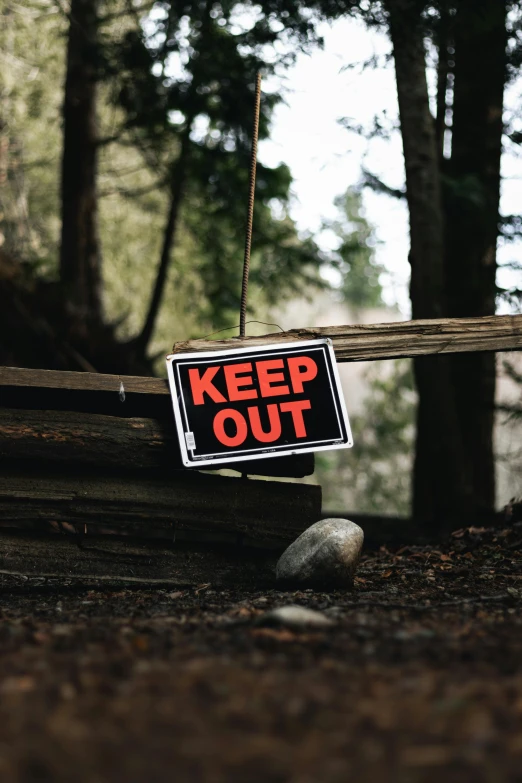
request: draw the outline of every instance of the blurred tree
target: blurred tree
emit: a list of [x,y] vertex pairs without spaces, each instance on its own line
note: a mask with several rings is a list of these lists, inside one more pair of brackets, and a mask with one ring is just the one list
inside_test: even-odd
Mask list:
[[31,221],[29,215],[29,198],[31,194],[27,173],[28,163],[26,152],[28,139],[23,127],[41,110],[40,96],[41,92],[39,66],[44,56],[42,41],[38,40],[34,30],[35,11],[13,2],[4,2],[0,10],[0,246],[7,255],[33,261],[39,247],[38,226]]
[[[11,229],[5,219],[2,230],[18,260],[35,262],[45,277],[27,279],[31,293],[26,305],[28,319],[36,306],[45,321],[50,341],[59,338],[75,345],[77,361],[71,352],[50,359],[28,348],[37,318],[32,318],[19,360],[9,351],[10,363],[48,363],[145,373],[151,365],[144,359],[155,326],[163,354],[169,342],[234,323],[239,299],[252,113],[252,86],[257,67],[265,62],[265,74],[271,71],[268,54],[272,42],[286,40],[276,63],[292,58],[298,40],[256,8],[244,12],[237,2],[226,10],[226,24],[220,9],[203,4],[172,9],[168,3],[74,0],[70,7],[47,0],[25,0],[6,4],[8,23],[1,28],[8,55],[2,62],[2,117],[8,117],[10,144],[8,179],[13,192],[2,192]],[[287,211],[290,176],[284,165],[272,170],[259,165],[258,172],[250,303],[255,309],[318,280],[317,268],[323,261],[311,237],[299,237]],[[263,96],[262,134],[266,136],[271,110],[280,97],[269,92]],[[295,18],[288,29],[300,28],[298,36],[312,38],[310,22]],[[26,220],[17,213],[14,196],[22,181]],[[64,205],[60,264],[56,252],[60,236],[58,192]],[[64,119],[62,182],[58,176],[61,115]],[[168,261],[175,243],[176,267],[167,288]],[[15,183],[14,139],[19,139],[20,161]],[[178,177],[183,140],[186,174]],[[158,276],[148,259],[162,256]],[[164,25],[171,25],[173,36],[162,38]],[[128,341],[136,333],[144,333],[148,340]],[[147,303],[144,293],[150,285],[155,293]],[[54,282],[61,276],[63,297]],[[101,265],[101,246],[107,256]],[[161,227],[166,211],[170,219]],[[159,303],[165,305],[158,320]]]
[[[199,268],[208,305],[206,311],[215,329],[232,322],[231,312],[238,307],[240,286],[255,76],[258,69],[269,75],[282,60],[290,60],[296,45],[275,58],[273,46],[281,37],[281,27],[259,9],[248,9],[236,3],[220,4],[192,1],[159,4],[140,30],[128,33],[120,53],[124,67],[117,76],[120,101],[127,114],[127,128],[168,191],[169,203],[158,270],[144,324],[133,344],[139,354],[147,353],[165,291],[167,276],[180,221],[194,233],[200,253]],[[258,163],[251,283],[263,281],[268,299],[287,290],[296,290],[318,276],[314,272],[323,261],[310,237],[300,240],[286,209],[289,196],[290,176],[285,165],[272,170]],[[271,111],[281,96],[271,92],[262,95],[260,139],[267,136]],[[291,26],[283,30],[288,40]]]
[[[424,37],[428,34],[429,6],[416,0],[390,0],[387,4],[396,70],[411,227],[412,317],[460,317],[492,315],[495,311],[496,285],[496,247],[499,228],[500,166],[503,127],[502,118],[504,88],[507,78],[507,3],[500,0],[442,2],[434,8],[439,56],[436,122],[432,125],[425,71]],[[419,401],[414,487],[414,515],[424,521],[472,518],[493,512],[495,502],[493,436],[495,385],[495,356],[486,354],[435,360],[419,359],[415,362]]]
[[342,282],[340,288],[344,299],[356,312],[362,309],[384,306],[382,298],[382,287],[380,281],[384,268],[376,262],[374,249],[376,242],[373,228],[368,222],[364,214],[361,193],[350,188],[346,193],[336,198],[335,203],[340,216],[335,220],[324,222],[324,228],[333,232],[339,242],[332,265],[340,272]]
[[[444,265],[444,218],[441,189],[441,176],[434,120],[430,111],[426,72],[424,41],[425,30],[419,0],[389,0],[387,6],[394,56],[406,174],[406,188],[410,219],[410,248],[412,318],[437,318],[446,316],[446,284]],[[419,393],[413,489],[413,514],[421,520],[450,520],[470,510],[473,490],[468,456],[460,427],[449,361],[446,357],[420,357],[414,361],[416,385]]]
[[413,387],[412,362],[403,359],[390,362],[375,362],[366,370],[367,394],[363,402],[364,412],[350,416],[355,445],[354,449],[320,453],[316,455],[316,474],[325,496],[329,498],[329,510],[348,513],[351,509],[366,513],[406,516],[411,513],[411,477],[416,397]]
[[[412,317],[416,318],[484,316],[495,312],[496,284],[496,247],[501,224],[499,209],[503,97],[505,85],[520,63],[519,3],[495,0],[478,3],[471,0],[388,0],[359,7],[367,23],[387,28],[392,39],[406,174],[406,193],[396,192],[374,177],[367,177],[367,183],[394,196],[407,197],[410,217]],[[414,516],[426,522],[471,519],[490,513],[494,507],[493,419],[495,388],[495,356],[480,354],[454,358],[422,358],[415,360],[415,378],[419,394],[414,481]],[[431,113],[427,79],[426,42],[437,50],[435,117]],[[506,231],[516,232],[516,220],[505,220]],[[378,121],[373,133],[384,133]]]
[[97,166],[98,141],[97,118],[97,84],[100,78],[100,55],[98,39],[99,13],[99,0],[71,0],[69,20],[63,114],[63,151],[61,175],[61,205],[62,225],[60,255],[60,280],[63,287],[67,306],[76,323],[82,326],[85,333],[102,322],[101,256],[98,227]]
[[[520,2],[498,0],[389,0],[359,3],[347,1],[333,8],[329,0],[319,4],[326,17],[356,12],[370,25],[388,30],[392,41],[406,173],[406,192],[396,191],[366,172],[365,183],[389,195],[407,198],[410,216],[411,250],[410,254],[412,315],[416,318],[460,317],[489,315],[495,312],[497,239],[501,231],[508,239],[520,236],[520,220],[515,216],[499,217],[500,163],[502,149],[504,89],[519,69],[522,58]],[[427,522],[471,519],[492,513],[495,499],[493,437],[495,385],[495,357],[487,353],[462,357],[419,359],[415,361],[415,375],[419,396],[414,483],[414,516]],[[427,79],[426,46],[437,53],[435,115],[431,113]],[[500,292],[512,302],[520,300],[520,288]],[[384,136],[387,131],[377,117],[371,135]],[[516,130],[508,134],[511,142],[518,145],[522,137]]]
[[[445,226],[445,265],[448,317],[486,316],[494,314],[496,301],[497,240],[499,233],[500,169],[502,147],[504,87],[507,79],[507,2],[503,0],[483,0],[480,4],[469,0],[460,0],[453,9],[453,41],[454,59],[447,62],[453,73],[451,152],[442,169],[445,179],[444,200]],[[474,512],[480,514],[493,511],[495,503],[495,480],[493,435],[496,373],[495,354],[469,354],[450,361],[458,416],[470,466]],[[445,60],[445,47],[439,47],[439,60]]]

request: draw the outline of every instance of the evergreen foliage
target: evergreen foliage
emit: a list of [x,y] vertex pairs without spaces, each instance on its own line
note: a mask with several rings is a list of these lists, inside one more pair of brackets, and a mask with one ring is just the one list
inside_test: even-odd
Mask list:
[[332,231],[339,242],[334,263],[341,277],[340,289],[344,300],[356,313],[363,309],[383,306],[380,278],[385,269],[375,261],[375,242],[374,230],[365,217],[360,192],[349,189],[334,201],[340,216],[335,220],[326,222],[324,227]]

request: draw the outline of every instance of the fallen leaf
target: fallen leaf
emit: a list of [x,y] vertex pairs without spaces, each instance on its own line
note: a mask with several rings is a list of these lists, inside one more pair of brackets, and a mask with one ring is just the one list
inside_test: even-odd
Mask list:
[[146,652],[149,647],[149,643],[147,637],[142,635],[136,635],[132,640],[132,644],[135,649],[141,652]]
[[260,637],[269,638],[274,640],[283,642],[302,641],[308,637],[302,634],[296,634],[286,629],[257,628],[251,630],[251,635],[258,638]]

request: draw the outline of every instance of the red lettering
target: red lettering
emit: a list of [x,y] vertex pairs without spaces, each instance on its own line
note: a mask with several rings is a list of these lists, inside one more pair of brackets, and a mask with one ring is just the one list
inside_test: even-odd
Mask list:
[[207,369],[201,377],[198,369],[194,368],[188,371],[194,405],[200,405],[205,404],[204,393],[207,393],[212,400],[217,403],[221,403],[226,402],[226,399],[212,383],[212,380],[220,369],[219,365]]
[[290,412],[292,415],[295,432],[297,438],[301,438],[306,437],[306,430],[303,417],[303,411],[306,410],[311,409],[311,404],[310,400],[303,400],[299,401],[289,402],[279,404],[282,412]]
[[301,356],[299,357],[293,357],[288,359],[288,363],[293,391],[294,393],[298,394],[303,392],[303,382],[312,381],[317,375],[318,370],[316,362],[312,358],[305,356]]
[[268,404],[267,409],[269,419],[270,429],[268,433],[264,432],[261,425],[259,410],[258,406],[249,407],[248,412],[252,433],[258,442],[269,443],[273,442],[279,438],[281,434],[281,423],[277,404]]
[[267,360],[256,362],[256,367],[261,395],[263,397],[268,397],[282,395],[286,395],[290,393],[288,385],[278,386],[273,386],[274,383],[281,382],[285,380],[283,372],[273,373],[269,373],[270,370],[280,369],[284,367],[284,363],[282,359],[277,359],[273,360]]
[[[228,447],[236,447],[241,445],[246,439],[248,430],[246,421],[242,414],[232,408],[219,410],[214,419],[213,426],[214,433],[219,442]],[[232,437],[227,435],[224,428],[224,422],[228,419],[234,420],[236,428],[236,434]]]
[[254,399],[258,397],[256,389],[252,389],[239,391],[239,387],[252,386],[253,383],[251,374],[242,378],[236,377],[240,373],[252,372],[252,365],[250,362],[235,365],[225,365],[224,370],[228,393],[230,401],[235,401],[249,399]]

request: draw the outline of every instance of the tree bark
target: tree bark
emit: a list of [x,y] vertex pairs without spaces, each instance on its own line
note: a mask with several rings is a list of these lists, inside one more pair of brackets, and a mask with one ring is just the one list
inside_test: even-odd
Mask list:
[[447,93],[450,86],[450,75],[452,71],[451,63],[455,61],[449,49],[453,47],[452,32],[452,18],[447,0],[442,0],[439,11],[440,16],[437,34],[438,61],[437,66],[437,96],[435,124],[437,145],[439,156],[439,164],[442,170],[444,159],[445,136],[447,128],[447,116],[448,106]]
[[[136,475],[176,476],[176,471],[194,472],[183,467],[174,421],[172,415],[165,419],[149,418],[128,418],[73,411],[33,410],[0,408],[0,465],[4,468],[16,462],[22,468],[28,464],[44,464],[58,469],[75,467],[79,470],[90,469],[118,472],[127,471]],[[314,473],[314,455],[310,453],[234,463],[222,463],[219,467],[255,475],[301,478]]]
[[[455,19],[455,83],[451,158],[447,171],[449,181],[445,201],[446,223],[446,264],[448,315],[452,317],[488,316],[495,313],[496,277],[496,249],[498,233],[500,186],[500,167],[503,127],[502,118],[504,86],[506,78],[506,2],[502,0],[460,0]],[[495,501],[493,431],[496,371],[494,355],[475,355],[452,360],[451,365],[458,415],[472,470],[473,494],[472,512],[479,514],[493,511]]]
[[[387,4],[394,54],[401,129],[403,142],[410,223],[411,302],[413,318],[442,318],[446,313],[444,262],[444,231],[439,160],[434,121],[429,108],[423,31],[418,1],[414,0],[390,0]],[[427,524],[445,518],[449,523],[465,513],[472,491],[468,466],[459,426],[448,361],[444,356],[433,360],[419,358],[414,361],[415,376],[419,399],[417,413],[417,429],[413,484],[413,516]]]
[[62,223],[60,258],[60,278],[71,314],[76,322],[85,329],[90,322],[98,323],[102,320],[101,267],[100,244],[98,234],[97,175],[97,123],[96,119],[97,57],[98,0],[71,0],[63,115],[64,127],[61,183]]
[[75,526],[80,533],[86,524],[91,531],[101,528],[136,534],[156,530],[238,534],[284,546],[292,541],[321,517],[321,488],[317,486],[276,481],[254,480],[185,473],[167,479],[89,474],[84,471],[78,476],[62,470],[57,474],[40,469],[33,474],[19,469],[17,473],[4,470],[0,476],[0,521],[3,528],[15,527],[46,532],[50,523],[55,523]]

